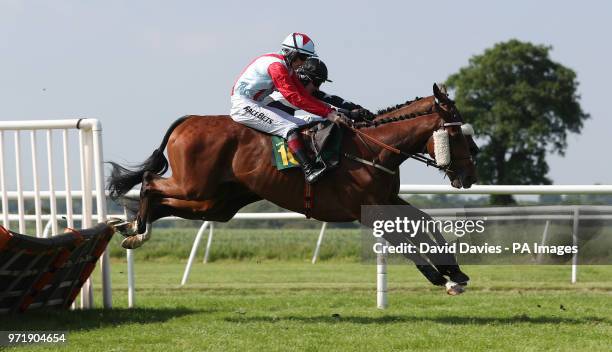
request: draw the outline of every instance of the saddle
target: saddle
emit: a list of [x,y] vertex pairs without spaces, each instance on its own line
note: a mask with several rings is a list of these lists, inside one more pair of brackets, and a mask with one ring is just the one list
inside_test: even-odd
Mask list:
[[[317,122],[314,126],[306,126],[301,132],[303,135],[307,152],[318,162],[325,164],[327,168],[333,168],[339,165],[340,159],[340,153],[342,138],[342,129],[335,124],[329,121]],[[277,136],[271,136],[273,155],[273,161],[278,170],[282,170],[295,167],[299,167],[299,163],[295,160],[288,147],[285,139]]]

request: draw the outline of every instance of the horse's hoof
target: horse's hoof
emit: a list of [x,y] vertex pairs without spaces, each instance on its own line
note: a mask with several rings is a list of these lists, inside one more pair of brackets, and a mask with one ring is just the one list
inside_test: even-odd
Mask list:
[[121,246],[126,249],[135,249],[140,247],[149,239],[142,234],[138,234],[133,236],[127,237],[121,242]]
[[464,273],[460,271],[457,271],[449,275],[450,280],[463,286],[466,286],[468,281],[470,280],[469,276],[468,276]]
[[116,218],[112,217],[114,218],[109,218],[106,222],[107,225],[114,227],[114,226],[123,222],[124,222],[124,220],[120,218]]
[[119,232],[122,236],[127,237],[133,236],[137,234],[134,227],[132,222],[124,221],[122,221],[122,222],[112,225],[117,232]]
[[448,281],[445,285],[447,294],[452,296],[456,296],[461,294],[465,292],[465,287],[461,285],[451,281]]
[[[145,227],[145,232],[141,234],[135,234],[128,237],[123,240],[121,244],[123,248],[128,249],[133,249],[137,248],[141,246],[150,239],[151,235],[151,224],[147,223]],[[134,227],[136,226],[132,226],[132,228]]]

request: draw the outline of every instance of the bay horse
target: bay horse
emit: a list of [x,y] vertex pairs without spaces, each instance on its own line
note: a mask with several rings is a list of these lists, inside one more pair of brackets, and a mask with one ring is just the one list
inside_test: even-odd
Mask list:
[[[307,186],[302,171],[296,168],[278,171],[273,163],[270,136],[235,122],[225,115],[205,116],[188,115],[176,120],[169,128],[160,145],[149,158],[132,170],[112,162],[112,170],[108,187],[113,200],[122,197],[137,184],[141,184],[139,207],[135,220],[122,232],[128,236],[121,244],[126,248],[137,248],[150,238],[152,221],[173,215],[181,218],[225,222],[230,220],[242,207],[263,198],[283,208],[326,222],[345,222],[360,221],[361,205],[408,205],[398,194],[400,182],[399,165],[409,157],[426,151],[435,160],[433,136],[435,131],[444,130],[449,134],[450,164],[444,170],[454,188],[468,188],[477,180],[468,142],[461,129],[462,119],[452,101],[434,85],[434,102],[431,109],[409,114],[397,113],[392,117],[379,116],[374,126],[359,126],[345,131],[341,148],[342,152],[367,160],[375,160],[376,164],[391,172],[383,172],[380,168],[364,165],[358,161],[345,159],[315,184]],[[419,270],[435,285],[446,285],[448,294],[462,293],[461,285],[447,285],[449,281],[443,275],[448,276],[451,283],[467,283],[468,277],[461,272],[457,264],[432,267],[425,259],[414,259]],[[304,193],[311,192],[314,201],[309,208],[305,208]],[[374,145],[360,136],[364,134],[379,143]],[[173,174],[166,178],[162,177],[169,167]],[[415,238],[415,241],[431,241],[426,238]],[[168,157],[163,156],[166,148]]]

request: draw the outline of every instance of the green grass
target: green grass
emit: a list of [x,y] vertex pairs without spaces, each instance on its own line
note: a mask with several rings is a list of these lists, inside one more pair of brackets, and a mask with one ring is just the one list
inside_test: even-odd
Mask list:
[[[220,261],[210,264],[195,263],[188,285],[182,289],[179,285],[185,260],[168,260],[164,262],[138,261],[137,266],[137,309],[127,309],[125,264],[117,259],[113,264],[114,309],[67,312],[32,312],[22,316],[0,317],[0,330],[38,329],[69,330],[69,343],[64,346],[38,346],[18,347],[18,351],[46,349],[84,351],[339,351],[405,351],[409,350],[486,351],[494,350],[513,351],[569,350],[609,351],[612,338],[612,266],[583,266],[579,268],[579,284],[569,285],[570,268],[566,266],[473,266],[464,268],[472,277],[472,284],[466,294],[456,297],[446,296],[440,288],[431,286],[410,265],[393,265],[389,267],[390,289],[390,308],[384,311],[375,309],[375,266],[347,262],[323,262],[312,266],[306,260],[287,262],[272,260],[242,262]],[[100,295],[98,291],[96,297],[99,306]]]
[[[210,261],[226,260],[239,261],[275,260],[286,261],[299,261],[312,256],[320,229],[285,229],[281,230],[259,229],[233,229],[215,225]],[[183,260],[188,257],[198,228],[154,228],[153,239],[135,253],[137,259],[142,260],[171,261]],[[321,260],[334,260],[356,262],[361,261],[361,232],[357,229],[328,229],[325,234],[325,239],[320,254]],[[111,256],[115,258],[123,258],[126,252],[120,247],[121,236],[114,236],[113,241],[109,247]],[[208,229],[201,240],[199,253],[203,255],[203,250],[208,234]]]
[[[219,260],[248,261],[273,260],[299,262],[312,256],[320,228],[306,229],[239,229],[223,227],[223,224],[215,226],[210,262],[214,262]],[[152,240],[136,252],[137,259],[171,262],[188,258],[198,228],[154,228]],[[326,232],[320,255],[321,260],[361,263],[363,250],[362,235],[360,229],[342,229],[331,227]],[[544,224],[524,223],[507,223],[502,224],[493,222],[482,235],[474,235],[463,240],[473,244],[493,243],[510,247],[512,242],[540,243]],[[581,263],[612,263],[612,230],[602,226],[590,227],[583,225],[581,230],[579,259]],[[519,256],[511,253],[506,255],[458,255],[462,263],[479,263],[482,259],[488,264],[495,262],[506,264],[531,263],[531,255]],[[548,238],[548,245],[571,245],[571,223],[551,225]],[[123,258],[124,251],[119,244],[122,238],[116,235],[110,246],[112,258]],[[571,254],[563,256],[544,256],[545,261],[558,264],[571,262]],[[206,232],[200,245],[200,254],[202,256],[208,233]]]

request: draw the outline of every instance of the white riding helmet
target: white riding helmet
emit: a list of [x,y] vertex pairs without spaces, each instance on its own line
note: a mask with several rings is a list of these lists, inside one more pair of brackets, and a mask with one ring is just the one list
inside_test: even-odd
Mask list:
[[288,35],[282,43],[282,48],[288,50],[293,51],[310,56],[316,56],[314,42],[306,34],[298,33],[292,33]]

